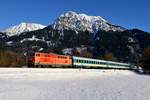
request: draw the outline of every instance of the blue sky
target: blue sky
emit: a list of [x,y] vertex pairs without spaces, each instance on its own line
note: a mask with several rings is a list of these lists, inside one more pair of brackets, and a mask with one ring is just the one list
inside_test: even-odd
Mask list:
[[68,11],[74,11],[80,13],[84,13],[89,15],[93,15],[100,16],[112,23],[115,24],[131,29],[132,28],[137,28],[150,32],[150,0],[0,0],[0,30],[2,30],[11,26],[14,25],[18,24],[22,22],[30,22],[39,23],[45,25],[51,24],[60,14],[65,12]]

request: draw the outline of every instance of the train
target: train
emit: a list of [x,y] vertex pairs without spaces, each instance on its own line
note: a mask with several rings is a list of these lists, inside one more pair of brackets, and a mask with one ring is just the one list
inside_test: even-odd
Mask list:
[[28,67],[34,67],[39,68],[37,67],[44,68],[93,68],[98,69],[102,68],[111,69],[131,69],[131,64],[117,62],[102,60],[90,58],[81,57],[66,55],[61,55],[53,53],[47,53],[35,52],[32,56],[28,57]]

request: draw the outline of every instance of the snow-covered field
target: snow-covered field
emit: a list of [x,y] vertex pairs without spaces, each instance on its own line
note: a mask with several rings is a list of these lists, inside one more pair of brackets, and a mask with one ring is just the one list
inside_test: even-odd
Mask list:
[[150,100],[150,76],[142,75],[135,74],[134,72],[122,70],[108,70],[80,69],[82,70],[76,69],[32,69],[24,68],[16,69],[18,68],[11,69],[4,68],[0,69],[0,100]]

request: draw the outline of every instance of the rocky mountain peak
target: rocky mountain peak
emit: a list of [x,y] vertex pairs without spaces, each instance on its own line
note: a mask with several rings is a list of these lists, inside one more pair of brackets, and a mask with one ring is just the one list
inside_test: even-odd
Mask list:
[[78,14],[78,13],[71,11],[69,11],[65,13],[60,15],[53,24],[53,28],[56,29],[61,30],[62,28],[70,30],[71,28],[71,30],[80,31],[85,31],[94,32],[95,28],[98,29],[108,31],[123,31],[127,29],[108,23],[106,20],[99,16],[89,16],[85,14],[81,13],[83,14]]

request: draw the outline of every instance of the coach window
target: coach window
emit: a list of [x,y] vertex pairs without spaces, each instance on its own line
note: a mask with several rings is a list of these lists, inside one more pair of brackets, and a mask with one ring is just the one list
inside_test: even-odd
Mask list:
[[88,62],[91,63],[91,61]]
[[80,63],[82,63],[82,60],[80,60]]
[[89,62],[92,64],[92,61]]
[[81,63],[84,63],[84,60],[82,60]]
[[84,59],[82,62],[83,63],[85,63]]
[[83,63],[85,63],[85,60],[83,60]]
[[85,63],[85,60],[83,60],[82,63]]
[[81,63],[81,60],[79,60],[79,63]]
[[87,63],[86,59],[85,62],[86,63]]
[[95,61],[93,61],[93,64],[95,64]]
[[79,63],[81,63],[81,60],[78,60]]
[[82,62],[82,60],[78,60],[80,61],[81,64]]
[[83,60],[83,63],[85,63],[85,60]]

